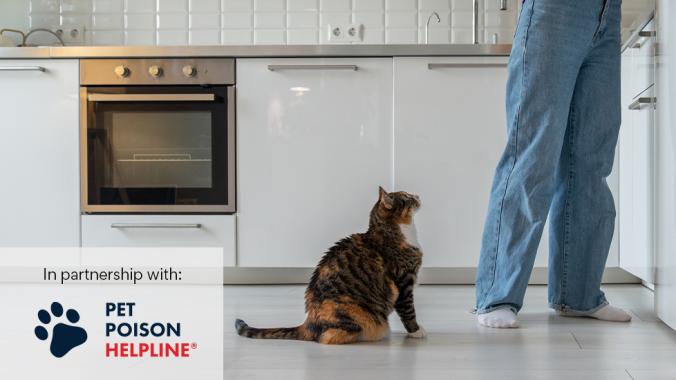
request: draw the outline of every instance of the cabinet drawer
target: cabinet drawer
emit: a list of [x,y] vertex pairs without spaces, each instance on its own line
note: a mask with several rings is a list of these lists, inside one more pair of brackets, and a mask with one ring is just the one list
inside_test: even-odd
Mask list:
[[632,47],[632,71],[633,75],[632,86],[632,97],[644,91],[655,83],[655,57],[656,39],[654,35],[655,31],[654,22],[650,21],[641,31],[647,36],[640,37]]
[[235,216],[231,215],[82,215],[82,247],[224,247],[224,266],[234,266],[236,254],[236,225]]

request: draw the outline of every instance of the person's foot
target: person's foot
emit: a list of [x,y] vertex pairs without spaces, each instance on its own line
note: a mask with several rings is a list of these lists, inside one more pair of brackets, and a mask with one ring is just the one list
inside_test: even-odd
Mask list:
[[589,314],[568,310],[557,310],[558,315],[565,317],[584,317],[593,318],[605,321],[620,322],[629,322],[632,318],[630,314],[625,311],[621,309],[608,304],[593,313]]
[[486,327],[495,328],[515,328],[519,327],[517,316],[511,309],[507,308],[502,308],[486,313],[478,314],[477,318],[479,324]]

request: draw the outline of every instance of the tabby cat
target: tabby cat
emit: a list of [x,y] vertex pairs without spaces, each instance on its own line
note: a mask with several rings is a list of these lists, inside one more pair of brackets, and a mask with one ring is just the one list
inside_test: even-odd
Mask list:
[[389,335],[388,316],[393,310],[397,312],[410,337],[425,338],[425,330],[417,323],[413,299],[413,289],[422,258],[422,253],[416,239],[413,216],[420,206],[419,197],[405,192],[388,193],[379,187],[379,199],[371,211],[368,232],[352,235],[336,243],[323,257],[314,271],[305,294],[306,321],[300,326],[288,328],[268,328],[262,329],[250,327],[242,320],[236,320],[235,325],[238,334],[244,337],[266,339],[290,339],[312,341],[327,344],[345,344],[360,341],[377,341]]

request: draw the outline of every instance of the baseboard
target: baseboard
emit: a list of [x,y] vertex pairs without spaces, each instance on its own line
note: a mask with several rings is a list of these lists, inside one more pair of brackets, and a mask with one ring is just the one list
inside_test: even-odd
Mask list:
[[[308,282],[313,269],[309,268],[224,268],[224,284],[304,284]],[[474,285],[476,273],[476,268],[422,268],[420,275],[420,284],[459,284]],[[631,283],[641,283],[640,279],[617,267],[606,268],[603,278],[603,283],[608,284]],[[547,284],[547,268],[534,268],[529,284]]]

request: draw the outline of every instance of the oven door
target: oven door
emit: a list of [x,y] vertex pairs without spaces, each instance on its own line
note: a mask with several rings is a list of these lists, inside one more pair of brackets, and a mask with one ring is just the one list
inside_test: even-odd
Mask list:
[[203,213],[235,213],[234,86],[195,87],[164,86],[159,87],[90,87],[81,89],[82,113],[82,209],[86,213],[107,212],[157,213],[172,212]]

